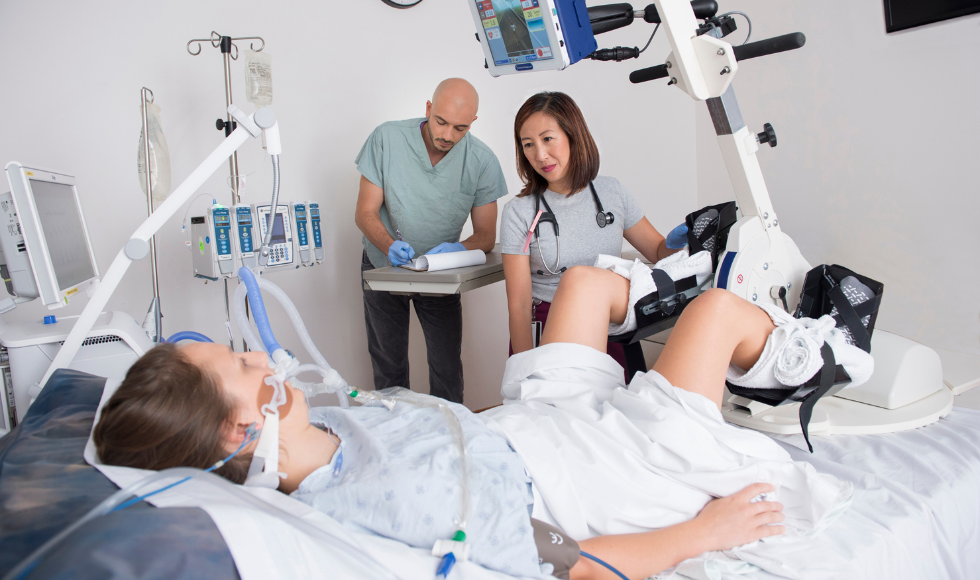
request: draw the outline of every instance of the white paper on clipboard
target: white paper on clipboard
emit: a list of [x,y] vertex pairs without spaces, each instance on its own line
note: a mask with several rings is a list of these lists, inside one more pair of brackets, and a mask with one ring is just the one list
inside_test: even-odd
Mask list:
[[399,267],[415,271],[427,271],[431,272],[485,264],[486,262],[486,254],[481,250],[470,250],[466,251],[423,255]]

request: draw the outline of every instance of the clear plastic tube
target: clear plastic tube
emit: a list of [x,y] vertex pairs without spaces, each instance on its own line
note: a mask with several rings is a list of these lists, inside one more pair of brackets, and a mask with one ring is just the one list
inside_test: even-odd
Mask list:
[[465,445],[465,437],[460,421],[446,403],[440,399],[433,397],[428,397],[400,387],[396,387],[377,393],[361,393],[358,398],[367,394],[371,398],[382,399],[386,398],[410,404],[420,408],[437,408],[446,419],[448,428],[456,446],[460,461],[461,500],[459,510],[458,528],[466,533],[469,517],[471,501],[469,483],[469,471]]
[[[469,484],[469,472],[465,446],[465,438],[462,427],[458,419],[446,403],[436,398],[425,397],[407,389],[397,388],[382,393],[362,392],[357,394],[357,399],[378,400],[390,406],[392,401],[401,401],[422,408],[438,408],[446,419],[448,428],[455,443],[460,460],[460,478],[462,490],[459,514],[459,529],[465,532],[468,522],[471,502]],[[273,283],[265,279],[252,277],[261,291],[269,293],[282,305],[294,327],[304,347],[316,363],[311,365],[301,365],[289,375],[294,376],[302,372],[317,372],[324,378],[324,392],[336,392],[341,405],[347,407],[347,397],[340,395],[350,393],[354,390],[344,381],[340,374],[331,367],[315,346],[297,309],[284,291]],[[251,324],[245,314],[245,286],[241,285],[236,292],[234,302],[236,321],[246,340],[256,340],[251,330]],[[253,300],[253,310],[258,310],[260,303]],[[264,303],[261,307],[265,316]],[[257,312],[255,318],[260,318]],[[308,391],[306,396],[312,396]]]
[[330,534],[302,519],[242,490],[240,487],[221,477],[195,468],[180,467],[163,470],[150,475],[133,485],[118,491],[94,507],[81,518],[47,541],[8,573],[2,580],[18,580],[31,571],[39,560],[66,537],[89,521],[108,513],[142,489],[152,484],[169,479],[177,480],[190,477],[218,488],[262,511],[289,523],[312,538],[330,544],[341,544],[346,549],[338,551],[337,558],[348,557],[348,566],[361,568],[363,576],[359,573],[357,577],[376,578],[395,578],[394,574],[379,564],[364,558],[364,551],[342,537]]
[[282,306],[294,327],[301,342],[304,347],[313,360],[315,364],[329,370],[332,368],[316,347],[312,340],[299,312],[286,293],[279,287],[267,279],[262,278],[258,278],[257,281],[262,291],[267,292],[275,298]]
[[268,354],[262,342],[255,333],[253,326],[246,313],[246,307],[247,289],[244,284],[240,284],[233,295],[233,314],[236,323],[243,338],[251,350],[259,350]]
[[[293,383],[299,383],[308,398],[321,393],[334,393],[338,399],[339,406],[345,408],[349,407],[348,393],[351,389],[338,373],[332,369],[328,369],[312,364],[301,365],[287,376],[287,380],[292,379]],[[317,373],[324,379],[323,383],[316,384],[312,383],[306,383],[293,378],[305,372],[313,372]],[[317,387],[324,387],[321,389]]]

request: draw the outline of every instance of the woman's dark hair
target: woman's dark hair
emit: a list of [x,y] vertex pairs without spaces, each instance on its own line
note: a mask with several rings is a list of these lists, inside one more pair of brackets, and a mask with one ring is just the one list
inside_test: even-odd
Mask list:
[[529,195],[541,195],[548,187],[548,182],[537,173],[524,154],[520,134],[520,130],[529,117],[539,112],[549,115],[556,120],[569,139],[570,152],[568,169],[570,178],[571,193],[575,193],[585,188],[598,174],[600,160],[598,150],[580,109],[571,97],[561,92],[542,92],[532,96],[522,106],[515,117],[514,132],[518,174],[525,185],[517,197],[523,197]]
[[[105,405],[93,436],[100,459],[106,464],[156,470],[180,466],[206,469],[228,455],[225,434],[235,425],[236,406],[221,388],[214,376],[194,364],[173,344],[161,344],[148,352],[129,369],[123,382]],[[236,483],[244,483],[252,455],[241,453],[214,472]]]

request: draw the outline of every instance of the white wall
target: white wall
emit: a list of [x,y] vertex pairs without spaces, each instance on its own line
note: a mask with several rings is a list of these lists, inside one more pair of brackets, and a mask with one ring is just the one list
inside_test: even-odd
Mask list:
[[[886,285],[877,326],[933,346],[975,355],[980,353],[980,271],[978,267],[980,194],[976,171],[980,142],[979,82],[976,70],[980,16],[971,16],[886,35],[881,1],[774,2],[770,0],[743,0],[722,6],[747,12],[755,25],[753,41],[800,30],[808,37],[803,49],[742,63],[733,85],[749,128],[761,132],[763,122],[772,122],[778,136],[777,148],[763,147],[758,154],[780,222],[812,264],[839,262]],[[699,206],[734,198],[706,109],[696,108]],[[744,21],[739,20],[740,29],[730,39],[744,39]]]
[[[600,146],[603,173],[616,176],[639,197],[655,227],[667,232],[697,205],[694,103],[684,95],[659,86],[632,87],[626,78],[629,70],[661,62],[668,51],[665,38],[657,38],[642,60],[623,63],[580,63],[566,71],[493,79],[485,71],[467,6],[460,0],[425,0],[412,10],[394,10],[378,0],[261,2],[255,1],[81,2],[40,0],[0,3],[0,59],[1,163],[11,160],[75,175],[101,271],[146,214],[135,163],[140,124],[138,94],[143,85],[155,91],[171,153],[174,188],[219,143],[221,135],[213,125],[224,109],[221,54],[208,45],[194,58],[184,48],[189,39],[207,37],[212,29],[233,36],[263,35],[273,59],[276,111],[283,132],[282,199],[312,199],[322,206],[327,260],[318,268],[269,275],[295,300],[322,352],[352,384],[371,385],[359,281],[360,235],[352,220],[359,176],[352,160],[371,130],[381,122],[423,115],[425,102],[440,79],[459,75],[475,83],[483,101],[474,133],[497,151],[512,193],[519,191],[511,134],[513,115],[525,98],[540,90],[565,90],[580,103]],[[198,330],[220,341],[224,335],[224,299],[221,285],[194,280],[180,229],[183,210],[157,234],[165,331]],[[464,295],[464,365],[467,405],[477,409],[497,403],[507,347],[506,300],[502,283]],[[148,259],[134,265],[108,305],[128,312],[141,322],[151,295]],[[265,201],[271,188],[271,167],[256,141],[240,149],[240,171],[250,176],[243,198],[247,202]],[[412,387],[427,392],[427,372],[421,330],[414,321],[411,336]],[[651,28],[640,26],[600,36],[601,46],[643,44]],[[227,171],[222,168],[202,190],[228,205]],[[39,318],[48,312],[35,302],[6,315],[8,323]],[[232,65],[236,104],[251,112],[243,97],[243,61]],[[282,343],[297,345],[275,307],[270,310]],[[78,314],[85,301],[80,299],[56,315]],[[193,207],[200,212],[211,199],[201,199]]]

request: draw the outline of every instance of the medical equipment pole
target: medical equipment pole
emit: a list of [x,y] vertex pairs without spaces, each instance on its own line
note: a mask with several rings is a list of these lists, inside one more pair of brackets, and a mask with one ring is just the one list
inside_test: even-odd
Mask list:
[[[226,109],[232,105],[232,102],[230,58],[231,41],[230,37],[222,37],[221,42],[221,50],[223,55],[224,78],[226,102]],[[233,194],[232,199],[232,205],[240,204],[240,187],[239,170],[237,152],[234,152],[229,159],[229,164],[231,176],[231,186]],[[226,119],[226,126],[234,127],[233,120],[229,112]]]
[[[155,242],[155,236],[150,237],[150,251],[153,297],[147,317],[154,319],[154,326],[151,340],[155,343],[163,342],[162,319],[158,278],[158,269]],[[148,218],[153,212],[153,205],[149,147],[148,123],[146,105],[154,103],[154,95],[150,89],[143,87],[141,91],[141,109],[143,137],[143,148],[146,171],[145,183],[146,187]]]
[[[193,57],[201,53],[201,42],[210,41],[213,47],[220,48],[223,58],[223,66],[227,116],[225,122],[218,118],[216,126],[219,130],[224,129],[227,138],[235,128],[236,124],[230,112],[233,102],[231,84],[231,74],[230,61],[238,59],[238,48],[233,42],[239,40],[261,40],[261,47],[255,48],[254,43],[250,43],[250,48],[256,52],[260,52],[264,49],[265,43],[261,37],[235,37],[223,36],[213,30],[209,39],[192,39],[187,44],[187,50]],[[229,157],[230,183],[232,191],[232,206],[240,204],[240,180],[237,150]],[[225,298],[226,321],[228,325],[230,346],[234,349],[234,341],[230,329],[230,318],[228,278],[224,278],[223,283]],[[191,44],[197,42],[197,52],[191,52]],[[243,347],[247,352],[248,346],[243,342]]]
[[95,322],[133,261],[144,258],[149,252],[149,240],[191,197],[231,154],[237,150],[249,137],[258,137],[262,131],[252,122],[252,118],[240,115],[238,126],[136,230],[123,248],[119,251],[92,297],[82,312],[39,384],[43,387],[55,370],[69,366]]

